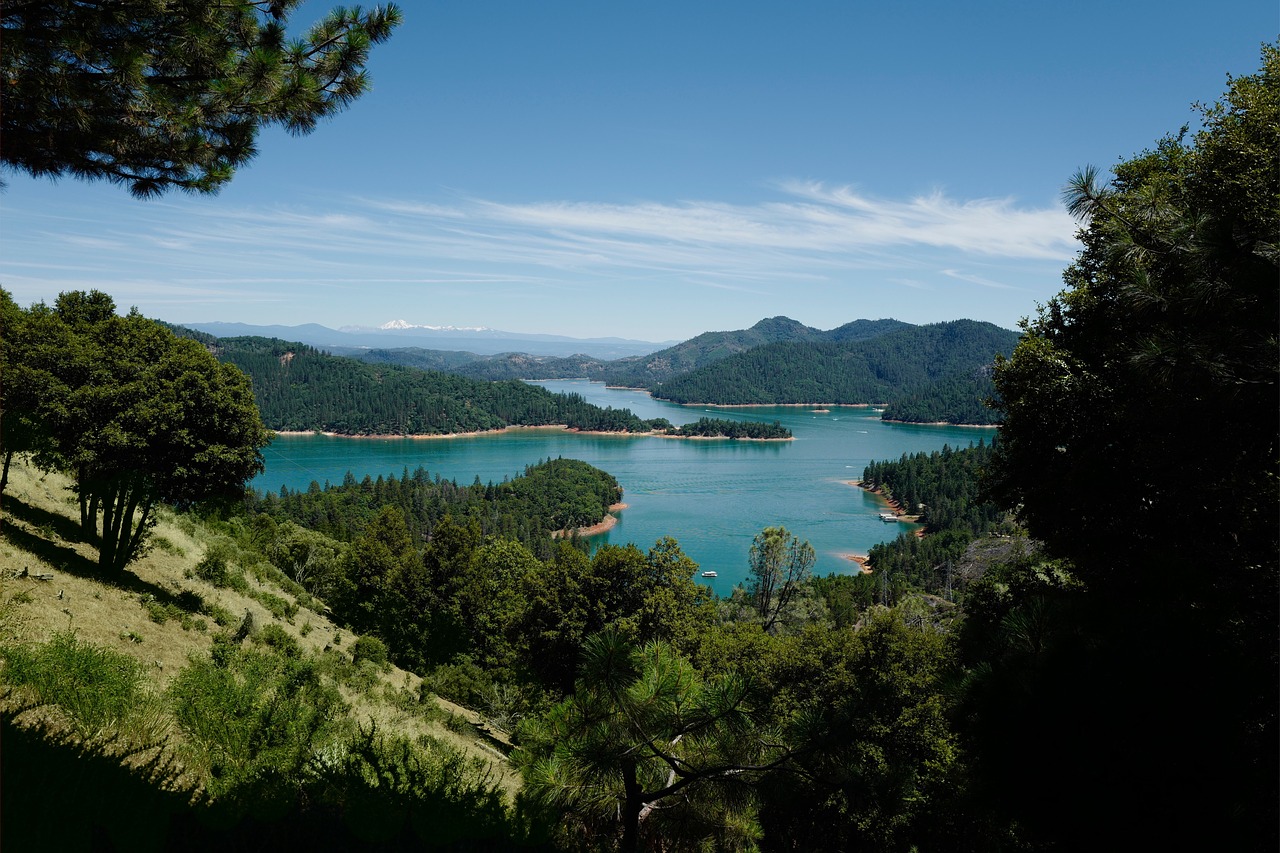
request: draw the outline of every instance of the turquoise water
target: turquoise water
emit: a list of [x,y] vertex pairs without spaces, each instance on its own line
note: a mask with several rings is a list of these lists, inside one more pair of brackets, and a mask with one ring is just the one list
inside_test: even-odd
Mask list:
[[848,573],[857,567],[841,555],[867,552],[873,544],[893,538],[911,526],[879,520],[883,507],[875,497],[847,484],[872,460],[990,440],[993,430],[884,423],[871,409],[838,407],[825,414],[794,407],[721,408],[683,407],[651,399],[646,393],[614,389],[583,380],[538,383],[552,391],[575,391],[597,405],[629,408],[643,418],[664,417],[679,425],[706,416],[744,420],[779,421],[794,432],[794,442],[750,442],[583,435],[556,430],[532,430],[445,439],[357,439],[320,436],[279,436],[264,452],[267,470],[251,483],[258,489],[306,488],[311,481],[339,483],[349,469],[358,477],[401,473],[419,467],[461,483],[496,481],[521,473],[526,465],[554,457],[578,458],[613,474],[622,486],[628,508],[619,513],[619,524],[593,541],[637,545],[646,551],[660,536],[672,535],[703,570],[715,570],[719,577],[705,581],[723,596],[744,579],[750,541],[763,527],[781,525],[814,546],[817,556],[815,574]]

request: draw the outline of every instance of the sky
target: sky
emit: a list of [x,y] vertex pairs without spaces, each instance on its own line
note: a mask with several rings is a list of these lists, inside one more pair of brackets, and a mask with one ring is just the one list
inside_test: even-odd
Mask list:
[[[1280,33],[1275,2],[1148,0],[1067,3],[658,0],[642,3],[407,0],[402,27],[369,57],[373,91],[305,137],[264,130],[256,159],[217,195],[134,200],[123,187],[6,173],[0,200],[0,283],[22,304],[53,300],[61,291],[96,288],[112,295],[119,307],[169,321],[377,326],[390,320],[588,337],[682,340],[704,331],[742,328],[779,314],[825,330],[861,318],[927,323],[971,317],[1011,328],[1061,289],[1061,273],[1079,247],[1059,194],[1072,173],[1089,163],[1104,169],[1196,121],[1192,103],[1218,100],[1229,78],[1258,70],[1261,44]],[[300,30],[336,3],[304,4],[291,23]]]

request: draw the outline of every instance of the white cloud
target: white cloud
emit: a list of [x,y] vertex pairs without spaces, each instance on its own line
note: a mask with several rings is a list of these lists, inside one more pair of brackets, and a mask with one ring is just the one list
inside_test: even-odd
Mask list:
[[[422,203],[401,199],[345,198],[276,207],[234,207],[182,200],[82,215],[69,212],[32,219],[27,234],[39,240],[8,239],[0,275],[29,293],[97,287],[116,294],[118,302],[262,303],[295,300],[302,306],[319,287],[356,310],[372,311],[371,299],[453,298],[451,305],[484,310],[504,301],[591,294],[630,299],[643,288],[654,295],[723,294],[772,314],[805,299],[818,311],[860,292],[859,311],[924,310],[902,302],[872,307],[890,294],[932,294],[930,310],[941,311],[944,279],[964,281],[985,291],[1020,290],[1032,275],[1050,285],[1076,250],[1075,224],[1060,207],[1027,207],[1007,198],[955,199],[939,192],[899,200],[870,197],[854,188],[809,181],[777,184],[771,198],[745,204],[708,201],[613,203],[561,200],[520,203],[457,196],[451,203]],[[37,282],[40,265],[55,264],[43,287]],[[8,221],[17,227],[23,211],[9,211]]]

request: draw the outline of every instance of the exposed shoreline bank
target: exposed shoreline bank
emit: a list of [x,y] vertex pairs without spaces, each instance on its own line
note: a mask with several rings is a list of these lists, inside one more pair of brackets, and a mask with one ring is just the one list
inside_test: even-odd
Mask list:
[[783,438],[757,438],[722,436],[690,436],[669,434],[659,431],[633,432],[577,429],[564,424],[549,424],[545,425],[511,425],[500,429],[449,433],[409,434],[357,434],[315,430],[271,430],[275,435],[290,436],[305,436],[320,435],[336,438],[365,439],[404,439],[425,440],[488,436],[511,432],[540,430],[566,432],[584,435],[607,436],[630,438],[653,437],[671,439],[694,440],[765,441],[794,441],[794,435]]
[[[906,510],[898,501],[887,496],[877,487],[869,485],[860,480],[845,480],[847,485],[859,488],[877,497],[883,504],[891,509],[894,516],[905,522],[919,524],[919,515],[909,515]],[[861,568],[862,573],[869,574],[873,572],[869,556],[853,553],[841,554],[842,557],[855,563]],[[917,538],[924,538],[924,528],[919,528],[913,532]]]
[[847,553],[839,555],[844,559],[848,560],[858,565],[862,574],[872,574],[873,570],[869,562],[869,556],[855,553]]
[[860,403],[856,404],[821,402],[797,403],[754,403],[728,404],[692,402],[686,403],[678,403],[660,398],[653,398],[688,408],[695,407],[718,408],[777,408],[781,407],[792,408],[844,408],[864,409],[884,407],[884,403]]
[[628,504],[620,502],[609,506],[606,514],[602,520],[594,525],[570,529],[563,529],[552,533],[552,538],[567,538],[575,535],[579,537],[588,537],[604,533],[616,526],[619,520],[613,513],[619,512],[628,508]]
[[882,418],[881,420],[887,423],[891,423],[911,425],[940,426],[945,426],[984,429],[998,429],[1000,424],[974,424],[956,423],[945,421],[921,422]]

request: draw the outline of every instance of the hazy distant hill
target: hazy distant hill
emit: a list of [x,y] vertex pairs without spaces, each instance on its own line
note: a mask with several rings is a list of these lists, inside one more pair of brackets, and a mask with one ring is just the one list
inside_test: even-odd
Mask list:
[[792,340],[757,347],[663,382],[653,391],[657,397],[683,403],[756,404],[801,403],[885,403],[910,395],[925,397],[942,392],[947,384],[965,380],[992,363],[996,352],[1008,354],[1020,335],[984,322],[961,320],[925,326],[901,328],[886,334],[841,340]]
[[650,342],[611,337],[581,339],[562,336],[483,329],[432,328],[417,326],[402,328],[364,329],[357,328],[337,330],[316,324],[293,326],[271,325],[265,326],[242,323],[205,322],[182,324],[221,338],[250,336],[274,338],[304,343],[316,347],[348,352],[352,349],[385,349],[418,348],[434,350],[464,351],[480,355],[521,352],[552,356],[565,356],[581,352],[600,359],[614,359],[647,354],[663,347],[670,342]]

